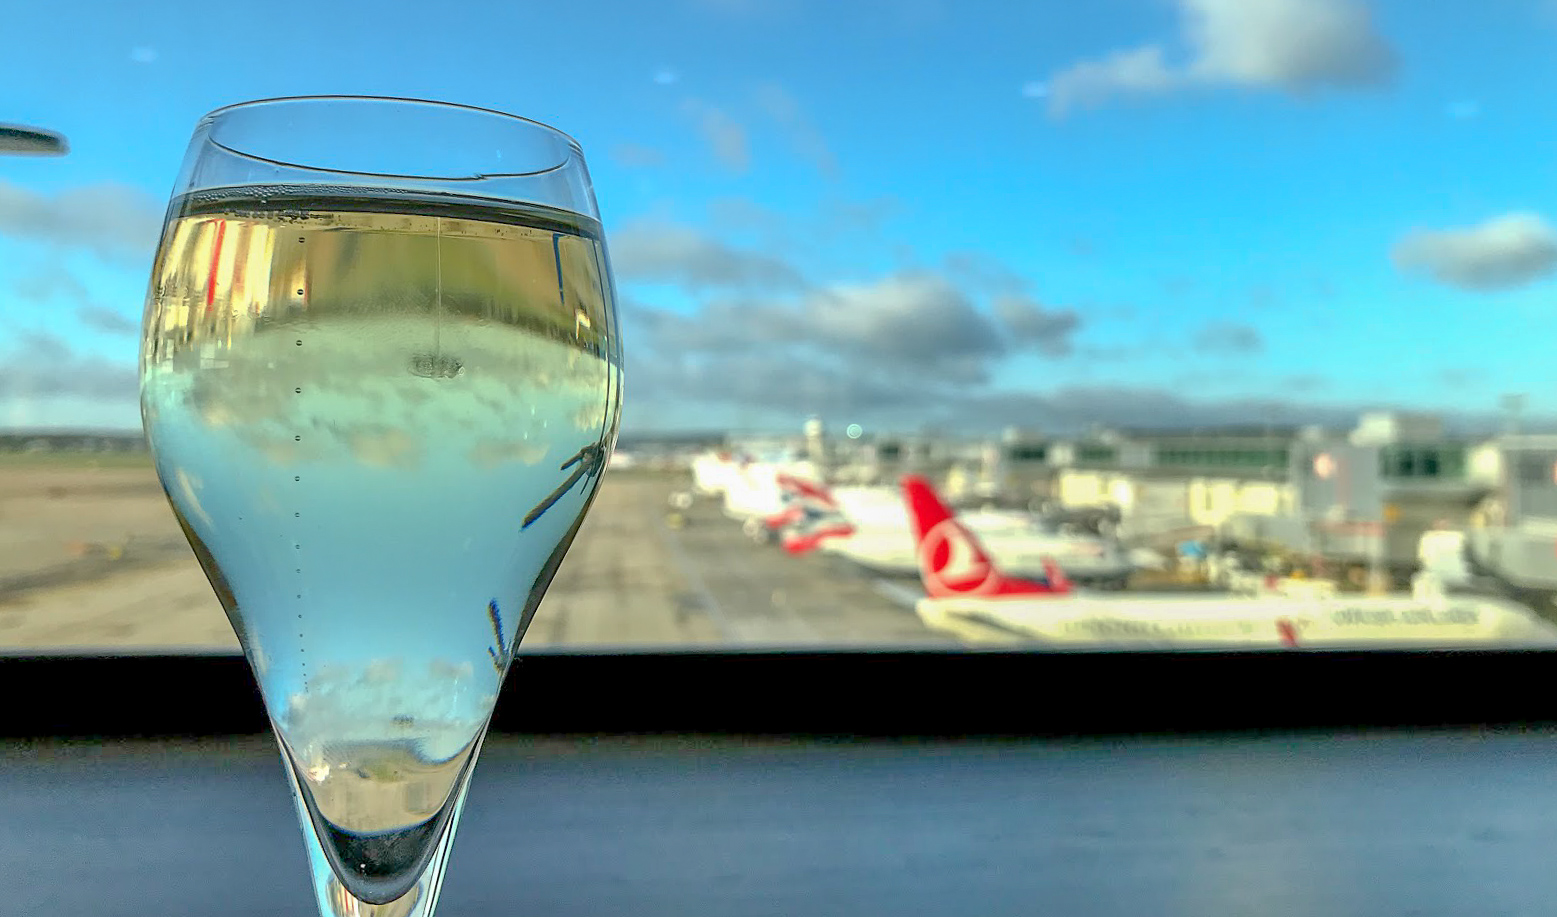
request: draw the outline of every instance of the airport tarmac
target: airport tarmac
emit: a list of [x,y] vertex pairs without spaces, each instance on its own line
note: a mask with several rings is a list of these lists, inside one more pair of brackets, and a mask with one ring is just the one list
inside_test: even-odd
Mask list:
[[[722,516],[717,501],[700,500],[684,515],[684,526],[667,525],[671,492],[690,486],[686,475],[618,470],[606,473],[598,499],[522,643],[524,647],[811,646],[951,646],[955,642],[924,627],[911,609],[912,583],[886,584],[829,556],[789,557],[776,547],[760,546],[741,535],[739,524]],[[219,650],[237,648],[231,628],[176,524],[149,464],[119,458],[90,468],[80,456],[0,458],[0,651],[87,648]]]

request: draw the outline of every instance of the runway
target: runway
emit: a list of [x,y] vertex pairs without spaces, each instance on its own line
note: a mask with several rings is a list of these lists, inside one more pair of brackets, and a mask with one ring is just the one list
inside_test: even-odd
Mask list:
[[821,556],[791,557],[775,547],[757,545],[741,533],[739,524],[723,516],[716,501],[700,500],[685,514],[682,528],[667,526],[668,498],[682,483],[677,476],[626,473],[606,479],[598,502],[525,639],[528,646],[576,643],[737,644],[773,646],[947,644],[948,640],[924,629],[908,604],[884,596],[875,587],[876,579],[832,558]]

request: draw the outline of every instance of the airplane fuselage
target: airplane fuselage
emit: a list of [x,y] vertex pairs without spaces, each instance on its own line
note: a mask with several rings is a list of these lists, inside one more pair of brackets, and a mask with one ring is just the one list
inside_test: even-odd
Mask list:
[[[1041,577],[1044,573],[1044,560],[1049,557],[1071,578],[1084,581],[1124,580],[1134,569],[1127,555],[1099,539],[1052,536],[1030,531],[994,529],[979,532],[979,538],[999,565],[1013,575]],[[859,528],[851,537],[825,541],[821,549],[880,573],[907,576],[919,572],[919,560],[912,533],[906,530]]]
[[1490,598],[1450,596],[1432,602],[1409,598],[1322,598],[1318,599],[1160,596],[1101,597],[1081,593],[1040,599],[924,598],[915,607],[927,625],[969,637],[980,634],[983,642],[1009,643],[1020,639],[1065,646],[1145,648],[1284,647],[1342,648],[1384,647],[1557,646],[1557,629],[1517,603]]

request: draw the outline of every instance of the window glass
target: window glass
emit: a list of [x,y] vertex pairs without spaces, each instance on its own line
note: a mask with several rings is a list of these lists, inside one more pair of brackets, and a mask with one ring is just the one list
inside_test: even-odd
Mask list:
[[[1102,3],[764,0],[478,5],[457,16],[372,15],[320,3],[119,5],[90,0],[68,9],[25,3],[6,14],[8,85],[0,104],[0,650],[236,649],[239,642],[166,494],[210,494],[220,482],[151,456],[141,435],[138,362],[182,350],[214,374],[244,341],[290,331],[272,304],[308,301],[367,315],[444,309],[459,337],[519,302],[544,301],[530,330],[571,342],[570,363],[534,368],[527,384],[471,397],[471,412],[540,405],[569,369],[620,335],[623,416],[611,457],[576,462],[518,434],[470,451],[470,464],[538,475],[599,474],[601,489],[524,637],[524,646],[1053,647],[1508,645],[1557,637],[1557,401],[1545,375],[1557,247],[1548,132],[1557,10],[1551,3],[1425,3],[1418,0],[1106,0]],[[187,220],[158,241],[192,130],[207,111],[253,98],[353,91],[460,103],[555,124],[579,141],[599,204],[604,253],[574,236],[503,258],[442,235],[437,258],[393,257],[352,283],[326,285],[289,231]],[[379,406],[360,430],[321,416],[308,433],[341,437],[359,462],[340,481],[415,459],[410,443],[437,426]],[[278,463],[319,461],[268,435],[243,398],[190,394],[195,416]],[[455,388],[480,381],[477,362],[442,359],[443,338],[404,347],[407,376]],[[490,606],[525,608],[534,579],[503,567],[504,593],[446,609],[487,641]],[[374,149],[406,160],[449,145],[448,137],[389,133]],[[491,540],[474,534],[433,544],[417,562],[448,566]],[[345,264],[364,257],[362,243],[331,230],[311,250]],[[148,292],[172,302],[153,321],[201,334],[142,335]],[[479,474],[451,470],[432,506],[445,513]],[[479,490],[483,511],[522,527],[531,511]],[[443,270],[486,291],[444,298]],[[383,583],[399,583],[416,564],[383,557]],[[260,372],[239,388],[257,397],[277,381]]]

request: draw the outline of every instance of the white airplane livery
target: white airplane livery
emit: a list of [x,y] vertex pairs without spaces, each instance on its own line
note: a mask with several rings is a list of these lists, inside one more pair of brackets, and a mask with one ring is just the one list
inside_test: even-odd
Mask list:
[[910,475],[902,479],[903,494],[911,515],[925,597],[916,603],[916,611],[928,626],[954,633],[966,641],[994,643],[1033,642],[1063,646],[1134,648],[1280,648],[1442,647],[1476,648],[1557,645],[1557,628],[1515,602],[1477,597],[1377,598],[1325,596],[1253,598],[1223,595],[1083,593],[1051,562],[1042,578],[1020,579],[1002,573],[973,532],[958,522],[925,478]]
[[[694,490],[701,495],[722,497],[730,479],[736,472],[738,467],[738,458],[728,450],[704,452],[693,458],[692,469]],[[743,456],[740,460],[750,460]]]
[[[1007,570],[1021,576],[1046,577],[1051,566],[1057,566],[1073,581],[1122,585],[1133,569],[1132,561],[1117,545],[1105,539],[1087,534],[1065,534],[1046,528],[1041,521],[1029,513],[1004,510],[981,510],[959,516],[959,523],[980,536],[981,546]],[[824,494],[831,507],[849,521],[848,530],[836,529],[813,546],[882,575],[915,576],[921,567],[910,515],[898,489],[857,487],[831,488],[811,480],[810,485]]]

